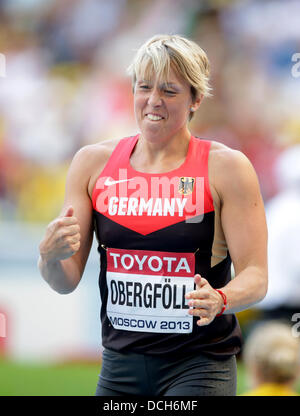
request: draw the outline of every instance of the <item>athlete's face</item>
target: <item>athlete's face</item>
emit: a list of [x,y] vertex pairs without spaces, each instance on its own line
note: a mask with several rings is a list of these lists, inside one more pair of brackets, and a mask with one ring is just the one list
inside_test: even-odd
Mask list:
[[197,108],[199,103],[192,103],[191,86],[171,68],[168,81],[163,81],[154,76],[155,74],[148,80],[137,78],[134,94],[134,106],[136,119],[142,135],[146,139],[152,141],[160,141],[169,139],[178,134],[187,134],[187,124],[191,107]]

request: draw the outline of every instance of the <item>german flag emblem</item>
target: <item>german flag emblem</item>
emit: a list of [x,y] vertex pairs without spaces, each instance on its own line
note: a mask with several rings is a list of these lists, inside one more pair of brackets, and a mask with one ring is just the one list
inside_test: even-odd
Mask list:
[[179,186],[178,191],[180,194],[187,195],[191,194],[193,191],[195,180],[195,178],[189,177],[181,177],[179,181]]

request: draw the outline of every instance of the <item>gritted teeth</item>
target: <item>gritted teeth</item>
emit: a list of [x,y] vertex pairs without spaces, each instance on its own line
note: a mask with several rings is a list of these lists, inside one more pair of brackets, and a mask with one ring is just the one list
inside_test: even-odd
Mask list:
[[149,113],[145,115],[149,118],[149,119],[153,121],[157,121],[162,119],[165,118],[159,115]]

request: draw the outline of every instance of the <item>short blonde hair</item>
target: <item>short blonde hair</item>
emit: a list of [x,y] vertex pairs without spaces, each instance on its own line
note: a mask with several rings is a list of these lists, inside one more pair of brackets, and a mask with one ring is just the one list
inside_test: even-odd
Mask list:
[[256,327],[252,332],[247,339],[243,353],[245,363],[249,368],[254,367],[259,373],[260,379],[265,382],[273,382],[282,383],[292,381],[296,376],[299,370],[299,340],[292,335],[292,330],[288,324],[276,321],[273,321],[261,324]]
[[210,65],[206,54],[200,46],[193,41],[178,35],[156,35],[148,40],[138,49],[132,62],[127,71],[132,78],[133,89],[138,77],[149,80],[154,72],[160,78],[166,80],[168,76],[171,67],[184,79],[191,85],[191,92],[193,101],[202,95],[206,97],[211,97],[209,81]]

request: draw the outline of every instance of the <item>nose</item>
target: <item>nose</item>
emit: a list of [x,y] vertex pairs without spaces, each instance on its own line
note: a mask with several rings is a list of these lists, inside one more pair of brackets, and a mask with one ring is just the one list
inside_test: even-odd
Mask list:
[[154,87],[150,93],[148,100],[148,104],[153,107],[158,107],[162,105],[162,101],[160,93],[156,88],[155,89]]

